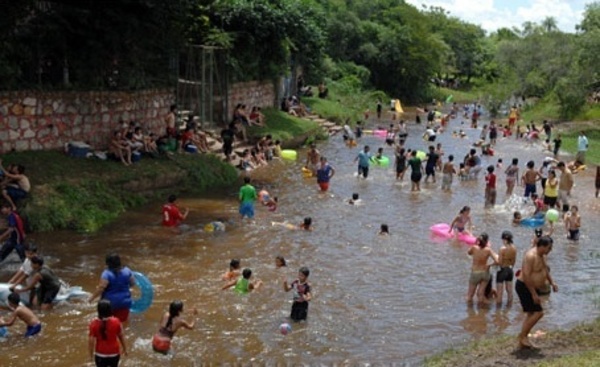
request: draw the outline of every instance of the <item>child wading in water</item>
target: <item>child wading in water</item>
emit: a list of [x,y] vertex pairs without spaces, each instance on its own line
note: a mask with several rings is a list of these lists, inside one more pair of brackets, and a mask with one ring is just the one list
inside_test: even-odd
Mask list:
[[306,320],[308,310],[309,302],[312,298],[311,287],[307,280],[310,273],[309,269],[305,267],[299,268],[298,278],[288,285],[287,280],[284,280],[283,285],[285,291],[294,290],[293,297],[293,302],[290,317],[293,321],[299,321]]
[[468,230],[468,226],[472,225],[470,214],[470,206],[464,206],[459,213],[455,218],[450,225],[449,234],[452,230],[456,230],[456,234],[464,232],[468,234],[472,233]]
[[389,230],[389,228],[387,224],[381,224],[381,226],[380,230],[379,235],[381,235],[385,236],[390,235]]
[[239,294],[247,294],[255,290],[259,289],[263,282],[259,280],[255,281],[250,280],[252,276],[252,269],[247,268],[242,271],[242,277],[233,280],[221,288],[224,290],[229,288],[234,287],[234,291]]
[[25,306],[20,304],[20,298],[19,294],[13,292],[8,295],[8,306],[13,312],[9,319],[7,321],[0,317],[0,327],[11,326],[13,325],[17,318],[23,321],[27,326],[26,333],[25,331],[24,337],[30,337],[39,333],[42,327],[41,323],[35,314],[30,309]]
[[580,234],[581,218],[578,212],[578,208],[576,205],[572,205],[569,212],[566,213],[564,217],[565,228],[567,231],[567,239],[574,241],[578,241]]
[[[158,332],[153,336],[152,345],[154,351],[159,353],[166,354],[170,351],[171,341],[178,329],[183,328],[191,330],[195,327],[195,321],[189,322],[181,318],[181,314],[183,313],[183,303],[180,301],[173,301],[169,307],[169,311],[164,314],[160,322],[160,327]],[[194,316],[198,315],[198,311],[194,307],[193,312]]]

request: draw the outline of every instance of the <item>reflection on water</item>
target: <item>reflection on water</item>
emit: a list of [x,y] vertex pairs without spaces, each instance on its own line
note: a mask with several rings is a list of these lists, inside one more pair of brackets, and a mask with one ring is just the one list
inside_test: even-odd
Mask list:
[[[295,163],[283,162],[253,174],[256,181],[280,199],[277,213],[258,208],[255,221],[240,221],[237,212],[237,188],[199,198],[182,198],[179,204],[190,208],[189,229],[178,234],[160,227],[160,202],[127,214],[100,233],[89,237],[62,232],[34,236],[51,266],[68,282],[93,291],[103,267],[104,256],[108,250],[118,251],[131,268],[145,273],[155,285],[156,301],[146,314],[133,316],[126,330],[131,352],[124,360],[123,366],[186,366],[202,363],[350,363],[367,362],[419,364],[423,357],[478,337],[518,332],[523,317],[517,300],[511,309],[467,307],[464,302],[470,266],[465,245],[430,240],[429,227],[434,223],[449,222],[463,205],[471,205],[476,232],[487,230],[497,251],[502,230],[512,229],[520,253],[530,246],[531,229],[510,227],[512,212],[499,205],[490,210],[483,210],[483,181],[455,182],[452,194],[439,191],[439,184],[422,184],[422,193],[410,193],[410,182],[397,182],[392,168],[372,168],[369,180],[356,180],[354,159],[360,147],[348,149],[337,136],[320,148],[337,170],[329,193],[319,193],[315,181],[301,177],[301,160]],[[600,275],[597,249],[591,239],[600,235],[600,229],[592,224],[598,213],[590,171],[578,176],[573,201],[579,203],[584,225],[580,244],[568,243],[561,225],[557,226],[556,243],[548,261],[560,289],[546,304],[547,313],[538,326],[543,329],[564,328],[598,316],[597,291],[593,287]],[[12,328],[12,337],[2,343],[1,366],[21,366],[35,362],[48,366],[79,366],[87,360],[86,337],[87,323],[96,314],[94,305],[80,304],[60,307],[41,316],[44,325],[43,336],[26,342],[17,337],[24,325]],[[175,356],[165,357],[151,352],[150,340],[166,307],[173,299],[183,299],[186,309],[197,307],[200,313],[196,331],[180,331],[174,341]],[[292,280],[300,266],[309,266],[314,298],[310,305],[308,322],[292,325],[294,331],[285,337],[278,332],[279,325],[288,319],[293,295],[283,292],[282,279]],[[242,298],[230,291],[221,291],[221,277],[231,258],[240,258],[265,285],[257,292]],[[520,142],[501,140],[497,157],[483,157],[484,164],[495,164],[499,156],[509,163],[514,154],[524,161],[534,157],[539,163],[545,154],[537,148],[524,148]],[[466,129],[471,139],[454,139],[447,133],[439,137],[447,154],[453,154],[459,162],[480,131]],[[271,225],[272,221],[300,223],[305,216],[312,216],[315,230],[308,233]],[[226,233],[204,233],[203,226],[219,217],[228,219]],[[421,130],[413,126],[407,146],[425,151],[426,145],[419,139]],[[288,261],[288,269],[275,269],[274,256],[283,255]],[[371,145],[374,151],[384,142],[374,137],[364,137],[361,143]],[[346,203],[355,191],[364,202],[357,207]],[[381,223],[389,224],[391,237],[377,235]],[[504,201],[503,176],[499,175],[499,202]],[[391,148],[385,148],[385,155],[393,156]]]

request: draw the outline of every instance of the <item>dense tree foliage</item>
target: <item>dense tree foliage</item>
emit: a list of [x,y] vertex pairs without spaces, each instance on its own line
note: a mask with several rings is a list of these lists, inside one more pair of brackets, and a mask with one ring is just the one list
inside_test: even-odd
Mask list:
[[10,2],[3,10],[5,15],[0,23],[0,78],[3,89],[35,86],[66,88],[142,88],[155,85],[172,85],[177,71],[177,56],[186,44],[213,45],[225,50],[231,78],[241,80],[277,78],[300,66],[307,82],[317,83],[326,78],[342,81],[349,86],[377,88],[411,103],[431,97],[433,82],[457,85],[475,85],[489,91],[489,99],[497,102],[512,96],[554,96],[566,116],[579,108],[587,91],[599,86],[600,80],[596,58],[600,51],[600,2],[587,5],[584,19],[575,34],[560,32],[555,19],[549,18],[540,23],[526,22],[519,28],[502,28],[488,36],[479,26],[459,20],[440,7],[415,7],[402,0],[120,0],[103,1],[87,0],[23,0]]

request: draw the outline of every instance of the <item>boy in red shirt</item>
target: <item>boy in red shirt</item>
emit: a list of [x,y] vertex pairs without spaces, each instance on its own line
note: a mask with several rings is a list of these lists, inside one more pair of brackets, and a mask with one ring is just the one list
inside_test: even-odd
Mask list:
[[485,177],[486,184],[485,191],[485,206],[486,208],[495,206],[496,200],[496,176],[494,173],[494,167],[495,166],[491,165],[486,168],[488,173]]
[[168,204],[163,205],[162,209],[163,215],[163,220],[162,225],[168,227],[175,227],[179,225],[181,221],[185,220],[190,210],[186,208],[182,214],[175,202],[178,198],[174,195],[170,195],[168,199]]

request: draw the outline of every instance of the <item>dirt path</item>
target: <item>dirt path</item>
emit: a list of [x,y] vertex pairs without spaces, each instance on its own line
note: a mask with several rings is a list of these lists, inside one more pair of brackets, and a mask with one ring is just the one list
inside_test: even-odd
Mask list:
[[496,338],[474,343],[462,349],[448,351],[425,361],[425,367],[454,367],[496,367],[500,366],[523,367],[530,367],[565,356],[574,355],[583,352],[600,349],[600,318],[593,323],[580,326],[568,331],[556,331],[530,338],[539,349],[516,349],[516,336]]

